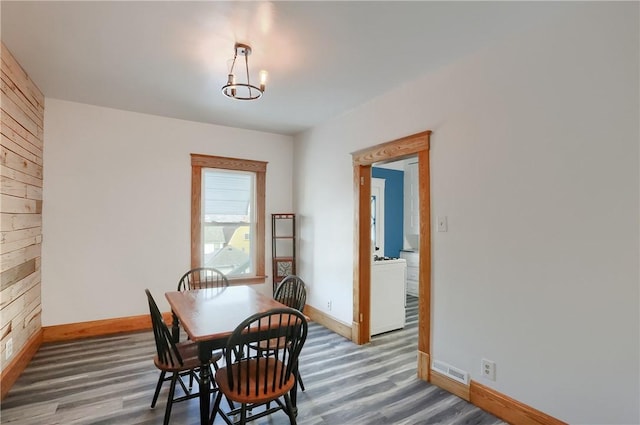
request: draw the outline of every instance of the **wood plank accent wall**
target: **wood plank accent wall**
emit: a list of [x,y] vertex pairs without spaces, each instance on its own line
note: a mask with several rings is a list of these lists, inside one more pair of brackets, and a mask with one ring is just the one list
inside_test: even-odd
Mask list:
[[[2,372],[3,396],[22,370],[10,370],[26,365],[37,349],[28,349],[41,340],[41,276],[40,272],[42,229],[43,145],[44,96],[11,54],[3,42],[1,48],[1,65],[0,186],[0,347],[0,368]],[[14,352],[7,357],[6,344],[11,338]],[[25,359],[18,358],[25,355],[30,357]]]

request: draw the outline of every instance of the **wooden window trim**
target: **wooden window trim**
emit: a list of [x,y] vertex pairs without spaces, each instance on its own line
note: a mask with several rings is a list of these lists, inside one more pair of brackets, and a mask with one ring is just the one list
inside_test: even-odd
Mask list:
[[214,168],[238,171],[254,172],[256,176],[256,235],[255,239],[256,247],[256,263],[255,276],[238,277],[229,279],[231,284],[242,284],[263,283],[266,277],[265,272],[265,222],[266,212],[265,208],[266,190],[266,172],[267,162],[235,158],[214,156],[198,154],[191,154],[192,177],[191,190],[191,268],[200,267],[201,261],[201,204],[202,168]]

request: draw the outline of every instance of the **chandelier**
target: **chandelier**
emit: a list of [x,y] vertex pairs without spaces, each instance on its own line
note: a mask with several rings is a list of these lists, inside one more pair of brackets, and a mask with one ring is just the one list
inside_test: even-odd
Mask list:
[[[222,87],[222,93],[227,97],[238,100],[255,100],[260,98],[263,94],[265,90],[265,85],[267,77],[267,72],[263,70],[259,72],[260,82],[259,87],[251,84],[249,75],[248,58],[252,51],[250,46],[240,43],[235,43],[235,52],[232,64],[228,76],[227,84]],[[240,57],[244,57],[245,67],[245,78],[243,83],[240,79],[237,82],[234,72],[236,61]],[[241,69],[240,74],[243,74]]]

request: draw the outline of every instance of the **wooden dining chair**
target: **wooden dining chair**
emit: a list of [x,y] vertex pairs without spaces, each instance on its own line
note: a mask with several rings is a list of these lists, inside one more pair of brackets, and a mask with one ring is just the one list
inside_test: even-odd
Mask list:
[[[303,312],[306,302],[306,287],[304,282],[298,275],[287,275],[281,282],[274,293],[274,299],[279,302],[287,306],[295,309],[301,312]],[[304,383],[299,372],[298,374],[298,380],[301,390],[305,391]]]
[[[173,403],[191,399],[199,396],[199,392],[193,392],[191,386],[194,378],[199,382],[197,374],[202,366],[198,356],[198,348],[196,344],[190,341],[179,343],[174,342],[171,334],[149,290],[145,289],[148,301],[156,347],[156,355],[154,359],[154,364],[161,372],[157,383],[152,401],[151,408],[155,407],[163,382],[170,381],[170,386],[163,424],[168,425]],[[222,358],[221,354],[214,354],[209,361],[208,367],[214,366],[217,371],[218,368],[216,362]],[[181,387],[185,395],[175,398],[175,388],[178,383]],[[189,389],[181,378],[189,375],[190,381]],[[215,386],[215,381],[211,384]]]
[[[178,291],[182,291],[207,288],[224,288],[229,286],[229,282],[225,274],[214,268],[200,267],[189,270],[179,279],[177,289]],[[173,320],[172,333],[175,342],[179,341],[180,337],[180,330],[179,321],[176,315],[173,313]]]
[[200,268],[195,268],[188,271],[181,277],[178,283],[178,291],[208,288],[219,288],[229,286],[229,282],[225,274],[217,269],[209,267],[198,267]]
[[[244,425],[248,421],[268,415],[282,409],[289,417],[290,424],[295,425],[296,420],[289,392],[294,388],[296,380],[298,357],[307,336],[307,323],[304,315],[293,308],[279,308],[251,316],[238,325],[228,340],[225,352],[226,365],[218,370],[214,376],[219,388],[210,419],[210,425],[214,422],[216,415],[220,413],[224,421],[230,425],[234,424],[228,417],[240,414],[238,424]],[[235,402],[240,403],[240,407],[225,413],[219,410],[222,395]],[[263,343],[269,344],[268,349],[260,356],[242,356],[237,353],[248,353],[251,347]],[[274,406],[270,407],[272,401]]]
[[287,306],[302,312],[306,304],[306,287],[304,282],[298,275],[287,275],[280,283],[277,287],[274,293],[274,299]]

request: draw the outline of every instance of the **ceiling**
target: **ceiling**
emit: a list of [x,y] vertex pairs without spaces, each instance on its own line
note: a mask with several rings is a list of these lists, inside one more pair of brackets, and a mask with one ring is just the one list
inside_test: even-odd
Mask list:
[[[298,1],[294,2],[76,1],[3,1],[1,1],[1,39],[47,97],[169,117],[284,134],[294,134],[322,123],[396,87],[446,65],[525,28],[542,24],[568,7],[556,2],[430,2]],[[250,44],[254,52],[249,58],[250,73],[255,82],[261,69],[269,71],[267,90],[260,100],[249,102],[234,101],[222,95],[219,88],[225,84],[235,41]]]

